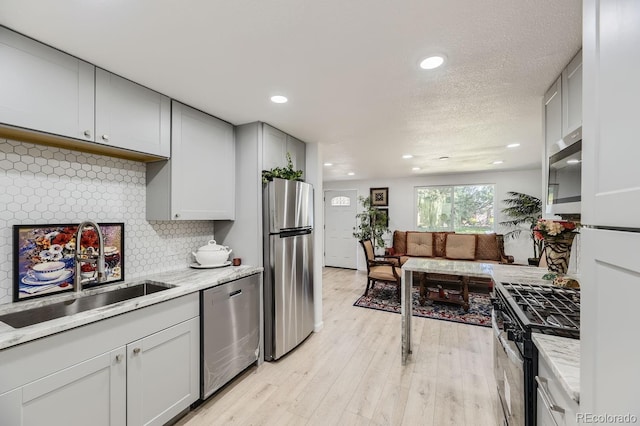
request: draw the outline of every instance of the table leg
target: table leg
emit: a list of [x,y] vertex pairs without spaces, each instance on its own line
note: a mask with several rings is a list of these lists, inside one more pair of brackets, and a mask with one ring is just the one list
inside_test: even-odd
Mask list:
[[411,324],[412,316],[412,304],[411,293],[413,282],[413,275],[412,271],[402,269],[401,290],[401,315],[402,319],[401,324],[402,348],[401,346],[402,354],[402,365],[406,365],[408,356],[411,352],[411,332],[412,328]]
[[463,307],[466,313],[469,311],[469,289],[468,291],[469,277],[467,276],[463,276],[462,279],[463,302]]

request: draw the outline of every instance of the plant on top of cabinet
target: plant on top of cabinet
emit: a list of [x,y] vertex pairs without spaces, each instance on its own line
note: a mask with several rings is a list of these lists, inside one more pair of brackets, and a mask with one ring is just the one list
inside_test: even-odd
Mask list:
[[280,167],[276,167],[269,170],[262,170],[262,182],[267,183],[275,178],[280,178],[290,180],[303,181],[302,176],[304,171],[300,170],[294,170],[292,161],[291,156],[288,151],[286,155],[287,159],[287,167],[282,168]]

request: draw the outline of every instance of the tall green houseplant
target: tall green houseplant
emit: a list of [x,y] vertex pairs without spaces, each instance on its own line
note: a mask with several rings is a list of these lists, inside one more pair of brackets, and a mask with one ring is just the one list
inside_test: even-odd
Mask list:
[[527,231],[532,241],[534,256],[529,263],[536,264],[541,255],[543,242],[534,238],[533,229],[540,218],[542,214],[541,205],[541,201],[539,198],[526,194],[518,192],[507,192],[509,198],[502,200],[507,207],[500,211],[511,220],[500,222],[500,225],[516,228],[505,234],[505,238],[517,239],[523,231]]
[[380,248],[385,247],[385,242],[382,236],[389,231],[387,214],[371,205],[370,197],[364,197],[360,196],[358,199],[364,210],[355,215],[358,222],[357,226],[352,229],[354,229],[353,236],[359,240],[364,240],[368,239],[372,241],[375,246]]

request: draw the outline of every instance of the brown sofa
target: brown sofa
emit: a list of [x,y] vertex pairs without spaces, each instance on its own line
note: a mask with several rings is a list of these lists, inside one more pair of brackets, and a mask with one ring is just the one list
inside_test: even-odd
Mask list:
[[435,232],[401,231],[395,230],[393,236],[393,245],[389,253],[400,257],[402,265],[411,257],[434,258],[438,259],[461,260],[489,263],[514,263],[514,257],[504,253],[504,242],[503,235],[494,233],[486,234],[458,234],[451,232]]
[[[442,259],[488,263],[497,263],[507,264],[515,262],[513,257],[504,253],[504,242],[503,235],[494,233],[486,234],[456,234],[452,232],[435,232],[401,231],[395,230],[393,236],[393,246],[388,250],[388,254],[399,256],[402,265],[411,257]],[[454,288],[459,284],[460,277],[450,275],[429,273],[421,274],[418,280],[414,279],[414,282],[420,282],[423,287],[430,285],[442,285],[443,287]],[[491,291],[493,286],[490,278],[469,277],[469,286],[470,290]]]

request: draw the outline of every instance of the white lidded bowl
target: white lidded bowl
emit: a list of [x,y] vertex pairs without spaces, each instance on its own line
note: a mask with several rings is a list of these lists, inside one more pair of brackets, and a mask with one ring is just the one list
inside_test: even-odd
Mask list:
[[200,247],[197,251],[192,253],[198,263],[203,266],[218,266],[224,264],[227,260],[232,251],[228,246],[222,246],[217,244],[215,240],[210,240],[207,245]]

